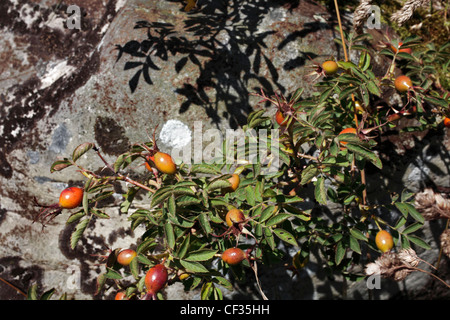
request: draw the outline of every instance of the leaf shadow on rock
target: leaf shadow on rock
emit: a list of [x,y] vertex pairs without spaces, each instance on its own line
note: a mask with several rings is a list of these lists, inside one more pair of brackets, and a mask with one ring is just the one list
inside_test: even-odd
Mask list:
[[[275,34],[275,30],[264,30],[261,26],[266,16],[274,9],[284,5],[292,5],[291,1],[263,1],[251,0],[244,2],[235,0],[231,1],[214,1],[199,3],[197,9],[186,13],[182,33],[176,30],[180,28],[170,23],[143,21],[136,22],[135,29],[147,29],[147,39],[141,41],[131,40],[123,45],[117,45],[118,52],[117,63],[126,53],[134,61],[125,61],[124,70],[137,70],[128,82],[132,94],[136,90],[142,79],[149,85],[153,85],[157,72],[161,71],[160,63],[175,59],[174,68],[177,75],[192,65],[197,69],[194,73],[190,67],[189,74],[198,74],[195,79],[188,79],[173,91],[184,98],[179,109],[180,114],[186,112],[193,105],[201,106],[212,121],[217,125],[224,118],[228,119],[230,127],[236,128],[245,123],[247,116],[252,110],[249,99],[251,89],[258,92],[263,89],[268,95],[277,92],[285,94],[286,89],[279,80],[280,75],[269,54],[269,45],[265,42],[274,41],[268,37]],[[304,65],[306,55],[315,56],[311,53],[300,53],[299,57],[285,64],[283,68],[288,71]],[[301,34],[295,36],[304,36],[317,30],[313,24],[303,30]]]

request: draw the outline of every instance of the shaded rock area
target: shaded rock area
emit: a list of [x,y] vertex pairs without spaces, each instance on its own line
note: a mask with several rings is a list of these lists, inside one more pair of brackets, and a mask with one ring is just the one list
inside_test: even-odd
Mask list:
[[[72,0],[58,4],[49,0],[5,0],[0,2],[1,47],[0,52],[0,224],[0,276],[24,292],[34,282],[46,289],[56,288],[58,294],[67,293],[69,298],[82,299],[102,298],[94,295],[96,277],[102,270],[95,255],[109,248],[126,247],[142,234],[141,228],[130,232],[128,217],[117,209],[124,191],[118,185],[114,200],[104,204],[111,219],[98,221],[89,226],[78,246],[72,251],[69,244],[74,225],[65,226],[66,215],[57,216],[43,231],[40,224],[31,222],[39,210],[33,206],[33,197],[44,203],[53,203],[65,186],[83,185],[83,177],[70,169],[50,174],[50,166],[58,158],[68,157],[76,146],[84,142],[94,142],[109,159],[125,151],[131,143],[146,141],[156,127],[160,129],[169,121],[178,120],[192,130],[194,121],[201,121],[205,128],[236,128],[245,123],[246,117],[259,100],[249,94],[263,89],[269,94],[276,92],[287,94],[301,86],[310,91],[309,58],[321,61],[335,55],[339,60],[342,54],[334,43],[336,20],[324,7],[312,1],[212,1],[201,3],[199,11],[183,12],[183,2],[168,0]],[[383,177],[378,176],[380,183],[404,181],[419,190],[425,181],[449,189],[449,133],[445,130],[431,136],[413,137],[406,139],[385,138],[386,150],[399,149]],[[283,266],[275,270],[280,277],[273,277],[273,270],[262,270],[263,287],[271,288],[269,299],[313,299],[330,298],[341,294],[320,270],[320,261],[314,262],[292,282]],[[81,8],[80,29],[68,29],[67,21],[74,16],[67,12],[69,4]],[[199,299],[198,293],[183,293],[181,288],[175,286],[167,291],[168,298],[183,299]],[[260,299],[256,288],[244,286],[229,296]],[[22,295],[0,282],[0,299],[20,299]],[[102,169],[102,163],[92,155],[82,157],[83,165],[94,171]],[[162,139],[161,149],[170,148],[170,144]],[[135,172],[146,175],[139,166]],[[380,32],[374,30],[374,37],[381,37]],[[377,192],[375,183],[371,192]]]

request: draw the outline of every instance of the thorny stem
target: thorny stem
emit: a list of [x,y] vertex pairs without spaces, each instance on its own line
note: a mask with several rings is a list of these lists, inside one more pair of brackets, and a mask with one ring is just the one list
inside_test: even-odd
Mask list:
[[94,150],[107,167],[118,176],[125,181],[132,184],[137,186],[143,189],[153,193],[156,191],[130,178],[125,176],[118,172],[115,172],[115,171],[112,167],[104,158],[101,154],[98,148],[94,146],[93,150]]
[[[346,45],[342,26],[341,19],[339,11],[339,7],[337,1],[338,0],[334,0],[335,7],[339,26],[340,33],[341,37],[345,60],[346,62],[349,61]],[[354,107],[354,119],[356,127],[357,129],[358,127],[357,110],[356,110],[354,93],[353,95],[353,92],[351,95]],[[361,181],[364,186],[366,185],[365,169],[361,169]],[[362,199],[364,206],[366,203],[367,192],[365,188],[364,187],[363,192],[363,199]],[[354,167],[354,162],[353,160],[352,167]]]
[[308,159],[318,162],[318,158],[316,157],[301,153],[298,153],[297,156]]
[[7,281],[0,277],[0,281],[4,282],[4,283],[12,288],[25,297],[27,297],[27,295],[22,291]]

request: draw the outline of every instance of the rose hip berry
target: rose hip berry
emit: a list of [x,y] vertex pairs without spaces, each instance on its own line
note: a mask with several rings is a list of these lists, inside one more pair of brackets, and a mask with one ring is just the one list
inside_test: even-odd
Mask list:
[[386,230],[382,230],[377,233],[375,240],[377,246],[379,250],[383,252],[383,253],[388,251],[392,249],[394,244],[392,235],[387,231]]
[[240,210],[235,208],[228,211],[228,212],[226,215],[225,219],[228,226],[231,226],[236,223],[240,223],[244,221],[245,220],[245,216],[243,212]]
[[326,61],[322,64],[322,68],[326,75],[331,75],[335,74],[338,70],[338,65],[335,61],[329,60],[330,61]]
[[158,264],[147,271],[144,281],[147,290],[147,294],[143,298],[147,300],[152,299],[156,299],[156,295],[164,286],[167,282],[168,278],[168,273],[166,267],[162,264]]
[[408,90],[412,89],[413,85],[411,80],[408,76],[402,75],[395,79],[394,84],[395,88],[401,93],[407,92]]
[[128,300],[127,296],[126,298],[126,293],[124,291],[121,291],[117,292],[117,293],[115,297],[115,300]]
[[448,128],[450,128],[450,119],[449,117],[445,117],[443,121],[444,126]]
[[245,254],[243,250],[239,248],[229,248],[223,252],[221,257],[224,262],[230,265],[236,265],[238,264],[245,259]]
[[125,249],[121,251],[120,252],[117,257],[117,262],[123,266],[128,266],[131,262],[137,255],[136,251],[135,251],[131,249]]
[[277,123],[281,126],[285,125],[287,121],[286,116],[285,118],[281,110],[278,110],[275,115],[275,119]]
[[161,152],[156,152],[152,159],[156,167],[160,172],[168,174],[173,174],[177,171],[176,165],[172,158],[169,154]]
[[71,187],[64,189],[61,193],[59,199],[59,206],[62,208],[68,209],[72,209],[77,207],[81,205],[83,197],[84,190],[82,188],[76,187]]
[[400,52],[404,52],[410,54],[412,54],[412,49],[410,48],[402,48],[400,47],[404,44],[401,42],[399,42],[397,49],[392,43],[391,46],[391,50],[395,53]]
[[224,192],[232,192],[236,191],[239,186],[240,182],[240,178],[238,174],[232,174],[232,176],[231,177],[227,179],[231,184],[232,185],[224,189]]

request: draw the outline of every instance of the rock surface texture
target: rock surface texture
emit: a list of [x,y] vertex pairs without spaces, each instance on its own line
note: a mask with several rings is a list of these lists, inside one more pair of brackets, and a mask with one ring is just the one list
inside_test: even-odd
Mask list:
[[[148,140],[154,129],[169,125],[161,139],[161,149],[173,147],[170,125],[188,137],[195,121],[201,121],[205,128],[235,128],[244,123],[247,115],[259,101],[249,93],[260,91],[288,93],[303,85],[310,89],[309,58],[321,60],[340,55],[332,39],[336,38],[334,17],[323,7],[311,1],[210,1],[198,11],[185,12],[183,2],[164,0],[73,0],[56,5],[56,0],[2,0],[0,4],[0,58],[0,230],[0,276],[24,291],[34,282],[47,289],[55,287],[57,294],[67,293],[69,298],[82,299],[102,298],[94,295],[96,275],[101,271],[96,255],[108,248],[126,247],[138,237],[142,230],[130,231],[126,215],[120,213],[118,207],[123,190],[116,190],[115,200],[106,204],[111,219],[99,221],[85,233],[75,250],[71,250],[69,237],[74,227],[65,225],[66,213],[57,217],[43,230],[41,224],[32,222],[38,210],[33,204],[33,197],[44,203],[54,203],[62,189],[68,186],[83,186],[83,177],[73,170],[50,173],[50,166],[56,159],[68,157],[76,146],[84,142],[94,142],[109,159],[124,152],[130,144]],[[436,136],[387,141],[401,151],[384,177],[394,184],[397,178],[412,184],[418,191],[426,180],[449,189],[449,132],[445,131]],[[322,284],[329,281],[320,271],[319,263],[313,263],[291,283],[288,272],[280,272],[282,279],[264,276],[263,285],[272,290],[266,294],[273,299],[311,299],[330,298],[340,294],[338,289]],[[169,299],[198,299],[198,293],[183,293],[181,288],[175,286],[166,292]],[[19,299],[23,297],[14,290],[0,283],[0,299]],[[103,166],[95,156],[85,156],[80,161],[93,170],[100,170]],[[237,297],[259,297],[254,288],[243,288],[229,295]],[[68,9],[70,4],[80,8],[80,16],[74,16]],[[77,18],[81,28],[69,28],[68,22]],[[404,153],[414,154],[405,160]]]

